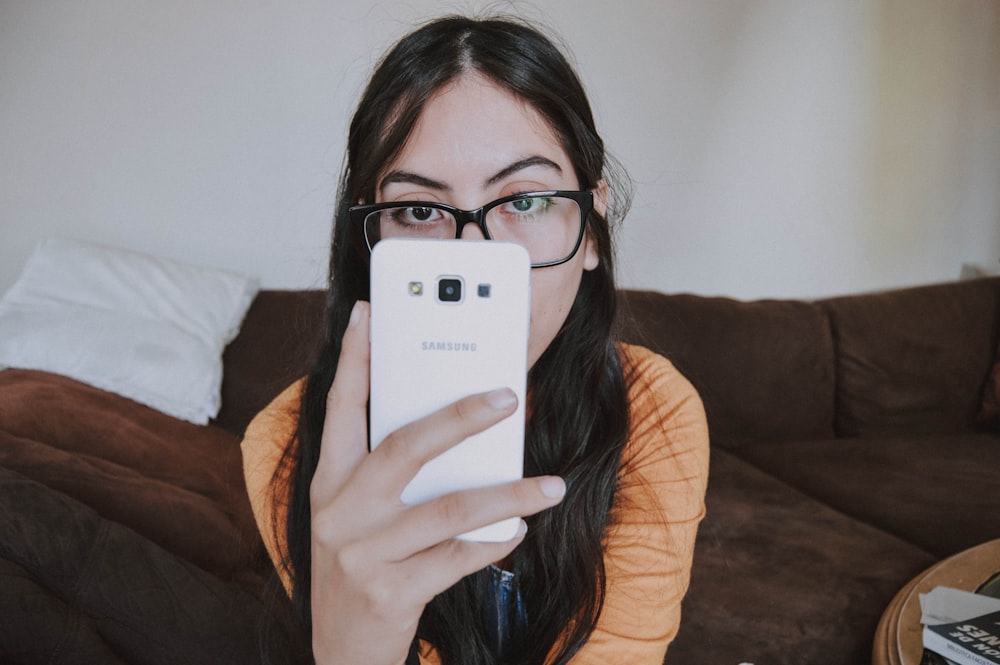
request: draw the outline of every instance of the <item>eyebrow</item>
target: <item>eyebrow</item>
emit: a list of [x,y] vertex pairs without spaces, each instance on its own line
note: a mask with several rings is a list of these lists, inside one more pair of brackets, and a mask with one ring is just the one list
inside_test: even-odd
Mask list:
[[412,184],[431,189],[442,191],[450,190],[449,186],[440,182],[414,173],[403,171],[394,171],[387,174],[382,180],[379,186],[379,190],[384,190],[387,185],[398,183],[407,184]]
[[486,182],[487,186],[494,185],[517,172],[533,166],[542,166],[554,170],[561,175],[562,171],[561,167],[553,161],[541,156],[536,155],[517,161],[503,169],[491,177]]
[[[517,161],[502,169],[486,180],[485,185],[492,186],[518,172],[531,167],[540,166],[551,169],[561,175],[563,171],[559,165],[550,159],[536,155]],[[380,182],[379,189],[384,190],[387,185],[400,183],[405,184],[411,184],[439,191],[450,191],[451,187],[445,183],[411,172],[397,170],[387,174]]]

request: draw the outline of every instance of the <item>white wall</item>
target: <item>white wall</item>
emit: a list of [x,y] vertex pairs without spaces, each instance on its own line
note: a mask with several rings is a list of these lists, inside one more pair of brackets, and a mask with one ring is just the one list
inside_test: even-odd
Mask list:
[[[624,285],[740,297],[812,297],[957,278],[964,262],[1000,269],[1000,5],[993,0],[631,0],[547,0],[542,10],[528,3],[498,5],[540,17],[566,40],[588,86],[608,145],[637,180],[636,204],[620,237],[621,278]],[[56,234],[95,240],[256,274],[268,288],[312,287],[323,284],[335,183],[341,164],[346,119],[376,56],[418,18],[480,6],[478,2],[335,0],[266,1],[0,0],[0,292],[10,286],[36,242]]]

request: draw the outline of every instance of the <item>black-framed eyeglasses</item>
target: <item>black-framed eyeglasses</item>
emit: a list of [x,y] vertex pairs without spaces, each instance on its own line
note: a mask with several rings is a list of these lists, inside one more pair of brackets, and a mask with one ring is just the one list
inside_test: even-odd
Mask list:
[[362,229],[369,251],[382,239],[394,237],[440,239],[459,239],[466,223],[476,223],[486,239],[516,242],[527,248],[533,268],[555,266],[569,261],[578,251],[585,233],[587,217],[593,208],[593,195],[591,191],[571,191],[551,190],[524,193],[497,199],[476,210],[463,210],[442,203],[422,201],[399,201],[353,206],[348,210],[353,227]]

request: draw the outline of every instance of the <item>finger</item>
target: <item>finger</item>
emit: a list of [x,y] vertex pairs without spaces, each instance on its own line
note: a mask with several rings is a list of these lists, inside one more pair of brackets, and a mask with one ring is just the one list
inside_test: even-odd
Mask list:
[[424,464],[473,435],[485,430],[516,412],[517,408],[517,397],[511,390],[505,388],[470,396],[457,401],[390,434],[371,454],[377,458],[378,477],[371,481],[379,484],[396,499]]
[[339,487],[343,478],[348,477],[367,455],[367,403],[369,387],[369,363],[370,353],[369,330],[369,306],[367,302],[356,301],[343,337],[335,378],[327,395],[326,408],[317,473],[325,475],[332,487]]
[[385,560],[400,561],[475,529],[509,518],[532,515],[562,502],[565,492],[565,482],[557,476],[541,476],[494,486],[455,492],[409,508],[395,521],[389,537],[385,532],[376,538],[382,542],[373,543],[376,550],[384,552]]
[[418,553],[404,561],[395,563],[381,578],[383,585],[392,590],[391,596],[394,608],[423,607],[438,594],[449,588],[464,577],[484,568],[492,562],[504,559],[522,542],[527,530],[525,523],[521,521],[517,532],[511,540],[499,542],[475,542],[459,540],[450,540]]
[[511,540],[499,542],[474,542],[454,539],[443,542],[432,548],[423,551],[401,564],[401,571],[409,581],[407,591],[416,602],[426,605],[437,595],[452,586],[464,577],[483,569],[491,563],[506,558],[524,539],[527,529],[526,524],[521,520],[519,530]]

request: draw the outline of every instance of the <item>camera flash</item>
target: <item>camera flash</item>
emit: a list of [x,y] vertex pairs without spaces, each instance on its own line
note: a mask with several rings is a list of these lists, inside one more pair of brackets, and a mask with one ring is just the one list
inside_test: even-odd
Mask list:
[[422,295],[423,291],[423,286],[422,282],[416,281],[409,282],[408,288],[410,295],[414,296],[418,296]]
[[479,284],[477,290],[478,296],[482,298],[489,298],[491,295],[491,285],[487,283],[483,284]]

